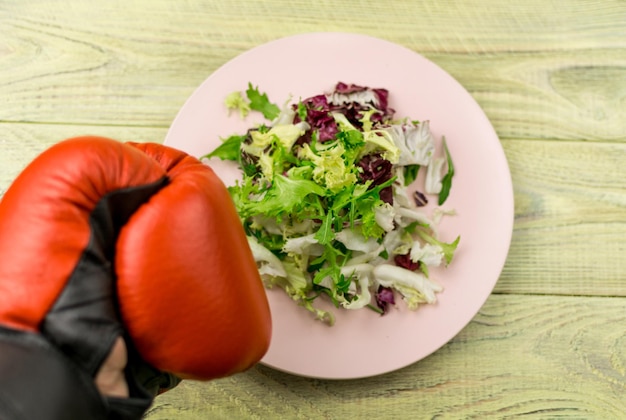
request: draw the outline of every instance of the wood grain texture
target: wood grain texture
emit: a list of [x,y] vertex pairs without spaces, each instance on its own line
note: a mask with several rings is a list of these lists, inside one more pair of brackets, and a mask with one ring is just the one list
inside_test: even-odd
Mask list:
[[[162,0],[149,3],[114,1],[103,3],[76,0],[59,14],[57,2],[43,1],[7,2],[1,23],[3,35],[0,46],[0,95],[6,101],[0,112],[0,121],[63,122],[68,114],[76,124],[118,124],[121,119],[132,125],[166,127],[189,94],[209,74],[232,57],[260,43],[296,33],[320,31],[346,31],[370,34],[395,41],[428,57],[456,77],[482,105],[501,137],[591,140],[618,140],[626,137],[623,121],[626,115],[626,11],[623,1],[534,1],[510,3],[477,1],[469,2],[379,2],[364,7],[357,1],[335,2],[282,1],[268,2],[176,2],[175,6]],[[60,107],[70,112],[59,113]]]
[[398,371],[369,379],[346,381],[329,381],[296,377],[261,366],[238,376],[207,383],[183,382],[180,387],[158,397],[156,403],[146,417],[151,420],[212,418],[221,419],[267,418],[304,419],[384,418],[432,419],[437,418],[508,418],[512,417],[609,419],[622,417],[626,410],[626,334],[617,328],[607,329],[606,323],[622,327],[626,321],[626,305],[623,299],[599,298],[561,298],[555,301],[552,297],[508,295],[493,295],[471,324],[447,345],[426,359]]
[[345,31],[367,34],[393,41],[426,56],[456,78],[480,104],[500,136],[513,178],[515,198],[515,224],[509,256],[493,294],[472,322],[453,340],[426,359],[398,371],[364,380],[330,381],[297,377],[261,366],[235,376],[206,383],[186,382],[156,399],[147,419],[322,419],[367,418],[466,419],[536,418],[621,419],[626,415],[626,127],[626,4],[623,0],[433,1],[304,0],[230,1],[113,0],[105,2],[77,0],[0,0],[0,198],[17,174],[41,151],[62,139],[86,133],[126,140],[161,142],[180,107],[197,86],[217,68],[239,54],[259,44],[292,34],[320,31]]
[[503,144],[513,179],[515,200],[515,217],[514,232],[508,259],[496,288],[497,292],[583,295],[626,296],[626,204],[626,144],[523,140],[504,140]]

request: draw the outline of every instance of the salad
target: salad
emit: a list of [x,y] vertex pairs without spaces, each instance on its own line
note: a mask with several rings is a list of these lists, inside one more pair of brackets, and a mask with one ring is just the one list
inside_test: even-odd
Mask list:
[[[318,308],[317,298],[328,298],[339,309],[353,310],[368,308],[385,315],[400,297],[411,310],[421,305],[435,303],[442,286],[429,276],[429,267],[450,265],[460,238],[448,243],[438,239],[437,223],[442,214],[453,213],[436,208],[430,218],[421,208],[434,198],[440,206],[447,200],[454,174],[453,160],[443,138],[441,150],[437,150],[428,122],[394,117],[394,110],[389,107],[389,93],[386,89],[374,88],[339,82],[332,91],[293,102],[289,99],[281,108],[250,83],[245,92],[234,92],[225,99],[225,105],[245,118],[251,112],[262,112],[265,122],[250,128],[247,132],[230,136],[205,157],[234,161],[241,168],[242,178],[229,191],[242,221],[253,254],[266,287],[280,287],[297,303],[312,312],[315,318],[333,325],[334,313]],[[423,188],[409,195],[407,187],[417,179],[419,171],[425,171]]]

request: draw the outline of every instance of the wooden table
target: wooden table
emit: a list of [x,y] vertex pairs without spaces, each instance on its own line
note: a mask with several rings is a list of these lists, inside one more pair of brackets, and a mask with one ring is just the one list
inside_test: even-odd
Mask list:
[[301,32],[343,31],[367,34],[394,41],[426,56],[459,80],[485,110],[500,138],[510,165],[515,191],[515,225],[509,256],[496,288],[480,312],[457,337],[431,356],[404,369],[367,380],[332,381],[295,377],[260,365],[240,375],[207,383],[183,382],[179,387],[158,397],[146,417],[150,419],[251,418],[503,418],[512,416],[615,419],[626,417],[626,2],[617,0],[435,1],[305,1],[301,0],[247,1],[170,1],[4,0],[0,2],[0,195],[30,160],[58,140],[86,133],[108,136],[121,140],[162,142],[172,120],[188,96],[209,74],[236,55],[266,41]]

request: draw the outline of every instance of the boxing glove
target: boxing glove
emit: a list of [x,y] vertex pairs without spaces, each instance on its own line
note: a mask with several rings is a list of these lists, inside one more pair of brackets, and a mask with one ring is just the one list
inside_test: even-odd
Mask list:
[[[131,418],[146,409],[153,395],[177,383],[172,376],[205,380],[226,376],[249,368],[261,359],[268,347],[271,333],[270,313],[258,272],[238,217],[224,185],[206,165],[184,153],[162,145],[125,143],[98,137],[82,137],[63,141],[41,154],[17,177],[0,202],[0,379],[0,407],[18,413],[38,413],[36,405],[52,419],[55,409],[60,413],[89,413],[92,419],[101,414]],[[72,398],[67,396],[93,385],[93,378],[118,336],[123,336],[130,351],[126,374],[132,397],[116,408],[120,401],[98,400],[93,389],[82,391],[86,398]],[[41,380],[26,382],[36,366]],[[30,389],[30,398],[19,393],[21,388]],[[20,402],[20,397],[46,401]],[[20,384],[11,388],[7,382]]]

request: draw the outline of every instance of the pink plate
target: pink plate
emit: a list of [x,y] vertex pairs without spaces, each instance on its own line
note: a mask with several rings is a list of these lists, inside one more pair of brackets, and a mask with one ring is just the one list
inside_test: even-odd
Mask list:
[[[205,155],[220,144],[220,139],[236,133],[240,134],[259,120],[249,116],[244,122],[237,114],[229,115],[223,104],[224,97],[235,90],[244,91],[250,82],[280,106],[289,99],[296,100],[331,90],[338,81],[388,89],[390,93],[390,106],[396,110],[396,116],[430,121],[432,132],[438,140],[445,135],[456,168],[451,193],[443,208],[456,210],[457,216],[443,218],[439,227],[442,240],[450,241],[460,234],[461,240],[454,259],[448,268],[433,270],[430,276],[445,287],[436,304],[422,306],[416,311],[408,311],[401,300],[391,312],[382,317],[367,309],[353,311],[334,309],[336,322],[333,328],[313,319],[308,311],[297,306],[279,290],[268,291],[273,323],[273,335],[270,349],[261,363],[279,370],[302,376],[332,379],[360,378],[386,373],[417,362],[443,346],[471,321],[491,293],[504,265],[511,240],[513,223],[513,192],[509,168],[499,140],[492,126],[478,104],[460,84],[438,66],[411,50],[384,40],[362,35],[342,33],[310,33],[279,39],[249,50],[222,66],[202,83],[183,106],[168,132],[165,143],[198,157]],[[228,186],[239,177],[238,169],[227,163],[211,159],[209,163]]]

